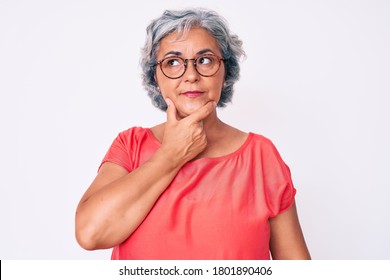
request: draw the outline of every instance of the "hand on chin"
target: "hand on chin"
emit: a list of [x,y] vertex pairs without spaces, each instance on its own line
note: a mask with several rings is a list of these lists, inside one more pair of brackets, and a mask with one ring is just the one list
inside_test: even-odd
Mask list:
[[177,104],[177,115],[181,118],[187,117],[188,116],[195,112],[205,105],[207,103],[195,102],[188,102],[181,104]]

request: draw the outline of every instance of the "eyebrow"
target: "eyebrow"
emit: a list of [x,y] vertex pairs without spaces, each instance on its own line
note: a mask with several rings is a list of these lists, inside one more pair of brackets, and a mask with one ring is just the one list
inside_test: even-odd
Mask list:
[[200,55],[211,52],[211,53],[215,54],[214,51],[213,51],[210,49],[202,49],[204,50],[200,50],[198,53],[197,51],[197,55]]
[[[211,52],[211,53],[216,54],[210,49],[203,49],[199,51],[196,54],[197,56],[200,55]],[[182,55],[182,53],[178,51],[171,51],[167,52],[164,56],[165,58],[165,56],[173,54],[173,55],[180,56]]]
[[171,54],[178,56],[179,56],[183,53],[176,51],[171,51],[167,52],[164,56],[164,57]]

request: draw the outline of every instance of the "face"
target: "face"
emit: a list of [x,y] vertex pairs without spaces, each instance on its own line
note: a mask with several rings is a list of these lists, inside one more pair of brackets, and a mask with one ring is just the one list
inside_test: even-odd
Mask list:
[[[164,99],[168,98],[171,99],[177,109],[179,116],[184,117],[192,113],[210,101],[214,101],[218,103],[221,93],[224,81],[225,69],[222,61],[218,71],[212,77],[205,77],[200,75],[195,68],[192,61],[188,61],[186,70],[183,76],[177,79],[170,79],[163,74],[159,65],[156,69],[156,79],[162,95]],[[218,43],[210,33],[202,28],[192,28],[184,37],[174,33],[167,36],[161,41],[157,55],[157,62],[168,57],[178,56],[187,59],[197,58],[201,54],[213,54],[222,57]]]

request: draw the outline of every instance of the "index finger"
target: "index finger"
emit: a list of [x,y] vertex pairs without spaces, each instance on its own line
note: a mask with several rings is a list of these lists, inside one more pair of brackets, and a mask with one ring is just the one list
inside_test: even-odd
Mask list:
[[166,109],[167,117],[167,122],[172,122],[176,120],[177,120],[177,113],[176,108],[174,104],[171,100],[167,98],[165,101],[166,101],[167,105],[167,111]]
[[215,109],[216,105],[215,101],[211,101],[207,103],[202,107],[187,117],[191,122],[199,122],[204,119]]

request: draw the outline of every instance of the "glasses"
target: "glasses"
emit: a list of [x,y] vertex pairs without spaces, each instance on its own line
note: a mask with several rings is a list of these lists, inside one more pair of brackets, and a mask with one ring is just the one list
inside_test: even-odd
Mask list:
[[162,72],[165,76],[171,79],[177,79],[183,76],[186,71],[188,65],[188,61],[192,61],[195,68],[198,74],[205,77],[209,77],[215,75],[218,71],[220,67],[221,63],[224,59],[215,55],[211,54],[206,54],[192,59],[185,59],[181,57],[177,56],[173,56],[167,57],[157,62],[155,65],[159,64]]

